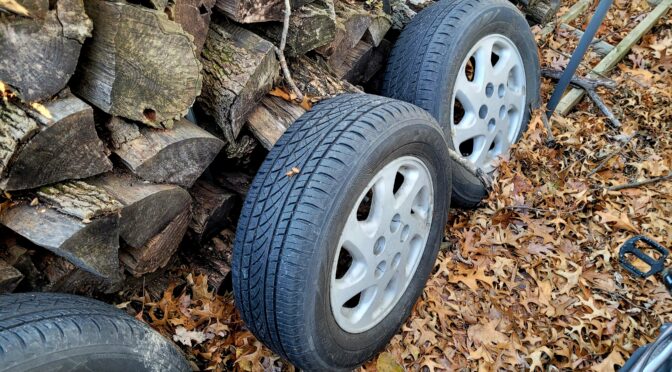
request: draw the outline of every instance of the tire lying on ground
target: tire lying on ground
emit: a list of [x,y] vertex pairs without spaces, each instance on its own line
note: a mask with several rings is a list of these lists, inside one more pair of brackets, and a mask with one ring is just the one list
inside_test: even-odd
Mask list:
[[[420,12],[402,32],[392,51],[387,67],[383,87],[383,95],[413,103],[430,112],[443,127],[449,146],[487,172],[493,172],[496,158],[507,153],[512,143],[516,142],[527,127],[531,109],[539,106],[540,72],[536,42],[524,17],[508,0],[452,0],[439,3]],[[453,169],[453,205],[460,207],[474,207],[487,193],[480,181],[458,164]]]
[[37,293],[0,295],[0,371],[42,371],[46,370],[65,371],[191,371],[190,367],[178,349],[151,328],[107,304],[95,300],[67,294]]
[[434,265],[446,222],[451,190],[451,171],[443,131],[429,114],[414,105],[382,97],[361,94],[340,96],[320,103],[293,124],[270,152],[255,178],[243,207],[234,244],[232,273],[236,304],[250,330],[270,348],[304,370],[350,370],[370,358],[388,342],[409,315]]

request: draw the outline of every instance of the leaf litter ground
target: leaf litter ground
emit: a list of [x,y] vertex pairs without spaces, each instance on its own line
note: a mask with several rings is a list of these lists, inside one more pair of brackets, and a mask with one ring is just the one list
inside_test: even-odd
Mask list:
[[[447,237],[432,275],[411,316],[382,353],[362,367],[360,371],[519,370],[615,370],[638,347],[655,339],[661,324],[672,321],[672,300],[658,279],[635,280],[618,265],[618,247],[633,235],[644,234],[672,248],[672,181],[609,192],[608,187],[668,175],[672,170],[672,23],[668,13],[608,76],[619,84],[615,91],[598,91],[622,121],[623,127],[615,130],[587,98],[569,116],[551,119],[557,145],[548,148],[540,112],[536,112],[523,139],[499,165],[493,192],[480,208],[472,211],[453,211],[445,231]],[[240,320],[230,294],[219,296],[208,287],[206,275],[179,272],[158,301],[142,294],[121,305],[182,347],[196,369],[219,370],[290,370],[294,369],[258,342]],[[615,46],[652,8],[644,1],[617,0],[597,36]],[[563,69],[578,40],[570,32],[560,30],[539,39],[541,64],[546,68]],[[599,62],[599,56],[592,51],[586,58],[579,75]],[[542,91],[546,101],[554,87],[551,81],[543,81]],[[589,19],[584,15],[571,24],[582,29]],[[563,12],[575,1],[564,1]]]

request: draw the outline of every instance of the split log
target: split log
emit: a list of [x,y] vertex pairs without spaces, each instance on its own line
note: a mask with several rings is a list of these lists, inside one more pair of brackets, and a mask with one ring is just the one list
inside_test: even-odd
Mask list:
[[45,292],[72,293],[90,297],[95,294],[116,292],[120,289],[121,277],[113,280],[95,275],[79,268],[64,258],[50,254],[45,254],[37,258],[36,266],[41,269],[44,274],[46,282],[38,289]]
[[243,200],[245,198],[253,180],[254,176],[245,173],[239,172],[228,172],[224,171],[217,173],[216,180],[217,184],[240,195]]
[[306,95],[314,100],[319,100],[331,97],[343,93],[361,93],[361,90],[349,83],[334,76],[328,71],[329,67],[320,67],[318,63],[307,57],[303,56],[294,60],[289,66],[293,77],[300,90]]
[[187,120],[183,119],[176,123],[172,130],[161,130],[143,127],[139,128],[136,124],[128,122],[120,118],[113,118],[105,125],[111,133],[113,151],[130,171],[138,177],[151,182],[174,184],[186,187],[190,187],[215,158],[224,145],[221,140]]
[[23,278],[23,274],[15,268],[2,259],[0,259],[0,294],[5,293],[10,293],[14,291],[19,284]]
[[[281,21],[284,16],[284,0],[217,0],[215,8],[233,20],[239,23],[250,23],[274,21]],[[304,5],[314,0],[291,0],[291,9],[297,9]]]
[[[286,39],[286,47],[285,52],[287,56],[297,56],[302,55],[310,51],[328,44],[332,42],[336,35],[336,31],[335,14],[330,11],[334,9],[333,0],[317,0],[317,1],[292,11],[290,19],[288,33]],[[283,24],[274,22],[254,28],[259,34],[279,44],[281,40]]]
[[516,4],[520,5],[528,20],[535,24],[539,24],[544,25],[554,19],[557,14],[561,4],[560,0],[511,0]]
[[380,46],[376,48],[367,42],[362,40],[353,48],[349,51],[343,63],[334,71],[336,76],[344,79],[353,84],[361,84],[367,82],[379,71],[383,68],[391,49],[391,45],[388,41],[383,41]]
[[181,213],[190,207],[191,197],[187,191],[178,186],[153,184],[144,182],[128,174],[117,172],[92,179],[87,182],[104,190],[123,205],[119,225],[121,239],[130,246],[140,248],[156,235]]
[[289,102],[279,97],[268,95],[261,102],[252,112],[249,116],[247,123],[248,127],[264,148],[270,150],[290,125],[306,112],[301,106]]
[[36,268],[31,257],[36,252],[33,250],[28,250],[26,243],[31,244],[28,242],[20,242],[13,233],[0,226],[0,233],[5,235],[0,243],[0,258],[15,268],[23,275],[23,279],[20,283],[18,289],[24,291],[32,291],[39,290],[42,286],[44,282],[44,278],[43,273]]
[[0,167],[0,189],[9,190],[22,190],[70,179],[81,179],[111,170],[112,165],[105,153],[105,149],[95,130],[92,108],[81,100],[72,96],[45,103],[46,112],[40,113],[30,108],[21,108],[9,102],[0,102]]
[[191,216],[191,211],[188,207],[175,217],[162,231],[147,242],[144,247],[136,248],[128,246],[124,247],[120,254],[120,259],[130,273],[137,277],[147,273],[153,272],[160,268],[165,266],[173,255],[177,250],[187,230]]
[[181,25],[183,29],[194,37],[194,44],[199,55],[205,42],[210,23],[215,0],[174,0],[174,2],[170,2],[165,9],[166,14],[168,14],[169,19],[174,21]]
[[112,280],[118,277],[119,213],[121,206],[101,189],[88,185],[83,182],[71,182],[43,188],[38,193],[38,199],[53,204],[53,209],[43,205],[32,206],[22,201],[0,213],[0,223],[34,243],[68,260],[78,267],[99,276]]
[[71,83],[73,92],[107,113],[141,122],[153,127],[172,128],[173,121],[183,117],[201,91],[200,64],[192,36],[188,34],[176,23],[168,19],[163,12],[127,4],[97,0],[85,2],[86,10],[94,24],[93,38],[85,44],[75,78]]
[[200,179],[189,191],[193,199],[193,215],[189,225],[191,240],[200,245],[209,240],[223,229],[228,223],[228,218],[237,201],[236,195],[208,181]]
[[350,49],[354,48],[361,39],[372,24],[373,17],[369,12],[361,8],[340,1],[336,6],[336,36],[332,42],[316,50],[320,54],[326,58],[330,67],[335,70],[339,68],[344,62]]
[[275,81],[279,76],[279,66],[275,54],[273,45],[250,31],[223,21],[212,23],[202,55],[204,78],[203,92],[198,100],[203,110],[216,121],[222,130],[226,139],[230,142],[234,142],[245,122],[248,113],[271,89]]
[[370,43],[375,47],[378,47],[384,39],[385,36],[392,26],[392,19],[390,15],[380,12],[373,15],[372,19],[371,24],[367,29],[365,36],[365,40]]
[[0,49],[3,55],[0,59],[0,81],[8,84],[14,88],[25,101],[44,100],[56,94],[64,88],[75,71],[82,46],[86,38],[91,36],[92,24],[84,10],[83,0],[38,0],[23,2],[33,17],[8,16],[0,18]]

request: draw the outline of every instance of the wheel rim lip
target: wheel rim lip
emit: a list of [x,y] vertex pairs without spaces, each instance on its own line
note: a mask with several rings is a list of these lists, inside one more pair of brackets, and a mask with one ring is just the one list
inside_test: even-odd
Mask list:
[[[373,177],[358,197],[348,216],[346,224],[341,232],[329,278],[330,282],[329,291],[331,309],[336,322],[343,330],[349,333],[361,333],[372,329],[385,319],[398,303],[408,287],[414,276],[425,251],[433,219],[434,201],[435,201],[433,180],[428,168],[422,160],[413,156],[403,156],[391,161],[379,170],[377,174]],[[392,269],[392,263],[388,262],[387,270],[392,270],[393,274],[387,285],[400,276],[400,270],[405,269],[406,276],[401,284],[396,282],[393,299],[387,300],[384,306],[374,308],[368,300],[368,308],[364,310],[360,309],[347,314],[343,312],[344,307],[334,298],[338,291],[337,286],[338,280],[336,276],[340,254],[346,244],[345,238],[345,230],[351,218],[356,215],[357,209],[369,190],[373,189],[379,180],[382,173],[390,168],[398,168],[411,166],[420,173],[426,182],[427,208],[422,221],[426,229],[422,231],[410,233],[407,239],[398,245],[408,245],[407,250],[411,250],[411,244],[418,248],[413,248],[411,263],[407,262],[399,262],[396,268]],[[359,310],[376,313],[372,320],[365,323],[354,321],[352,316]],[[387,261],[394,260],[393,255],[397,251],[393,249],[380,259]],[[353,262],[349,270],[356,266],[361,271],[361,262],[357,262],[353,257]],[[396,236],[403,233],[403,225],[391,236]],[[362,269],[373,271],[377,269],[370,264]],[[361,294],[377,285],[372,282]],[[389,232],[393,225],[382,221],[383,228],[390,226]],[[396,216],[398,211],[393,208]],[[419,190],[416,195],[421,194]],[[389,279],[384,278],[380,281]],[[389,290],[386,286],[385,291]]]
[[[489,173],[494,171],[497,157],[506,154],[519,135],[523,125],[525,106],[527,99],[526,74],[522,56],[519,50],[513,41],[506,36],[501,34],[488,34],[475,43],[462,62],[458,73],[465,73],[467,65],[471,59],[482,45],[491,40],[500,47],[505,46],[507,50],[513,52],[512,56],[515,60],[515,66],[509,71],[516,70],[514,76],[515,84],[521,87],[522,93],[520,98],[517,103],[512,105],[516,115],[515,120],[512,121],[508,130],[508,145],[498,147],[492,152],[492,156],[488,156],[484,161],[474,161],[474,158],[478,159],[481,153],[490,151],[487,145],[483,145],[478,152],[474,151],[468,156],[464,156],[478,167],[483,169]],[[456,82],[451,97],[451,114],[449,120],[449,125],[451,132],[451,141],[456,151],[460,152],[460,145],[466,141],[457,141],[458,136],[455,134],[462,129],[455,122],[455,106],[459,88]],[[478,108],[472,113],[477,121],[481,120],[488,121],[491,117],[489,114],[484,120],[479,117]],[[479,93],[487,100],[485,89]],[[493,108],[488,106],[488,112],[492,114]],[[496,127],[500,125],[500,121],[496,121]],[[494,80],[493,77],[489,79],[484,77],[485,80]],[[481,105],[477,106],[488,105],[481,101]],[[506,113],[511,110],[510,106]],[[475,142],[473,148],[477,147]],[[483,87],[487,86],[484,82]]]

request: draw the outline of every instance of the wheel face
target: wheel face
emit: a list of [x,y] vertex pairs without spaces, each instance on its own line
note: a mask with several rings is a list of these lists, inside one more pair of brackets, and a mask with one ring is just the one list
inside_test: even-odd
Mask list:
[[411,156],[405,156],[396,159],[384,166],[372,179],[358,198],[349,215],[341,235],[331,273],[330,290],[331,309],[337,324],[344,330],[351,333],[361,333],[374,327],[382,321],[396,305],[412,280],[426,246],[433,216],[434,190],[430,173],[421,159]]
[[522,57],[517,47],[508,37],[498,34],[492,34],[484,37],[473,46],[462,63],[456,81],[452,98],[452,120],[450,121],[453,146],[464,156],[478,167],[488,172],[493,172],[496,158],[506,153],[519,136],[523,123],[526,100],[526,76]]

